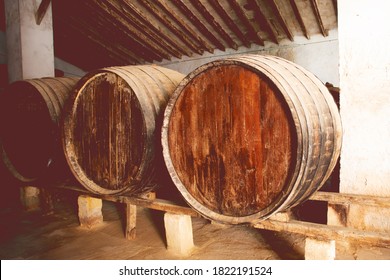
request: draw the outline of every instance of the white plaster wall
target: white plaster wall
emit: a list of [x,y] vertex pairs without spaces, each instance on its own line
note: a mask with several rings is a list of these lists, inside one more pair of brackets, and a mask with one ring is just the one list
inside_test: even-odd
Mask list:
[[[59,58],[55,57],[54,60],[55,69],[57,69],[63,71],[65,76],[72,76],[81,77],[85,75],[86,71],[83,70]],[[7,57],[6,40],[6,36],[4,32],[0,31],[0,64],[6,64],[7,62]]]
[[343,145],[341,157],[340,191],[346,193],[365,194],[383,196],[390,196],[390,47],[390,2],[386,0],[361,0],[351,1],[339,1],[339,38],[340,60],[341,115],[344,129]]
[[5,0],[5,4],[7,27],[6,33],[7,35],[7,54],[9,69],[9,77],[10,81],[22,79],[36,78],[54,75],[54,56],[53,39],[52,16],[51,5],[47,10],[45,15],[40,25],[36,25],[35,14],[41,1],[39,0]]
[[338,65],[339,61],[338,38],[337,30],[331,30],[328,37],[324,37],[321,35],[312,36],[310,41],[303,37],[295,37],[293,42],[287,41],[281,42],[279,46],[272,43],[266,43],[264,47],[254,45],[249,49],[244,47],[240,48],[236,51],[231,49],[224,52],[220,51],[216,51],[212,54],[206,53],[202,56],[198,55],[191,57],[185,57],[171,61],[163,61],[160,65],[175,70],[184,74],[188,74],[196,68],[208,62],[218,59],[222,59],[233,55],[242,54],[269,54],[279,56],[294,62],[302,66],[313,73],[323,82],[329,82],[336,86],[339,86],[339,78]]

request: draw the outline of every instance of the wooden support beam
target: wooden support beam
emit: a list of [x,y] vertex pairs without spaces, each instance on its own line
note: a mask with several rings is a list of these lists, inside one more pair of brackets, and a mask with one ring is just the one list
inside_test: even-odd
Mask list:
[[181,58],[183,54],[189,56],[190,52],[184,48],[176,41],[172,38],[168,36],[158,28],[158,25],[154,24],[150,19],[146,17],[144,13],[137,8],[138,7],[131,2],[133,1],[123,0],[119,0],[119,4],[113,3],[115,7],[119,7],[123,11],[125,17],[132,13],[131,21],[141,30],[145,33],[148,34],[151,40],[165,48],[170,54],[178,58]]
[[317,239],[345,241],[345,240],[358,242],[361,244],[366,244],[374,246],[390,248],[390,236],[388,233],[370,232],[337,226],[333,226],[313,223],[297,221],[282,222],[268,219],[252,225],[255,228],[276,231],[282,231],[305,235],[305,236]]
[[99,7],[106,13],[106,17],[115,22],[119,25],[121,25],[131,33],[137,41],[143,45],[144,47],[153,51],[153,53],[162,58],[169,59],[171,58],[171,54],[167,51],[166,46],[162,45],[160,38],[147,32],[142,27],[137,25],[137,22],[132,15],[125,15],[120,6],[116,4],[117,5],[112,5],[112,3],[108,1],[103,1],[93,0],[93,3]]
[[293,35],[285,19],[282,14],[280,9],[278,5],[275,1],[276,0],[268,0],[269,3],[271,7],[278,19],[283,29],[290,41],[294,41]]
[[[101,40],[105,45],[115,49],[124,54],[122,57],[123,62],[127,61],[126,57],[130,57],[133,62],[128,64],[144,63],[145,61],[150,62],[154,60],[162,60],[162,56],[156,54],[150,47],[142,45],[139,37],[127,28],[126,29],[117,18],[113,18],[107,17],[107,13],[102,9],[86,0],[83,4],[86,11],[81,15],[75,17],[84,23],[86,29],[97,38],[101,38]],[[129,40],[131,43],[131,50],[128,48]],[[93,26],[89,23],[96,22]],[[116,44],[111,44],[115,40]],[[72,12],[77,14],[77,11]]]
[[352,204],[357,204],[370,206],[379,207],[390,208],[390,197],[382,197],[363,195],[348,194],[329,192],[322,192],[318,191],[311,196],[309,200],[326,201],[333,204],[337,204],[344,205],[354,203]]
[[240,40],[244,45],[245,47],[249,48],[251,43],[236,24],[234,22],[226,11],[220,3],[219,1],[215,0],[207,0],[210,4],[222,19],[225,23],[235,34]]
[[228,0],[229,3],[240,20],[244,25],[248,31],[249,34],[254,41],[256,43],[262,46],[264,46],[264,41],[263,39],[255,29],[247,16],[244,11],[236,0]]
[[290,0],[290,5],[291,3],[292,8],[297,19],[304,34],[307,39],[310,39],[310,35],[303,20],[303,18],[300,12],[296,3],[296,0]]
[[233,40],[224,30],[221,26],[210,13],[205,7],[199,0],[191,0],[192,5],[195,7],[206,20],[219,34],[225,41],[228,45],[229,47],[235,49],[233,50],[238,50],[238,46]]
[[38,8],[35,17],[36,15],[36,24],[39,25],[40,25],[44,17],[51,2],[51,0],[42,0]]
[[264,25],[265,32],[266,30],[270,36],[272,41],[277,44],[279,44],[279,42],[276,31],[275,31],[273,26],[272,25],[266,17],[262,11],[260,6],[257,0],[251,0],[247,2],[251,5],[251,6],[259,23]]
[[125,235],[126,239],[130,240],[134,240],[136,237],[136,226],[137,210],[137,206],[129,203],[126,203],[126,230]]
[[215,37],[213,33],[209,31],[209,30],[197,16],[181,1],[183,0],[172,0],[172,2],[177,8],[181,10],[183,14],[187,16],[187,17],[199,30],[205,37],[219,49],[223,51],[225,51],[225,46],[220,42],[218,38]]
[[157,19],[167,27],[169,31],[173,33],[176,36],[186,45],[193,51],[201,55],[202,54],[204,53],[204,50],[196,45],[191,38],[180,29],[175,26],[169,19],[166,14],[162,13],[155,5],[153,2],[144,0],[139,0],[144,7],[148,9],[150,13],[154,15]]
[[321,32],[324,37],[327,37],[329,34],[327,29],[325,29],[322,19],[319,9],[318,5],[317,0],[311,0],[310,2],[316,18],[318,24],[320,28]]
[[332,3],[333,1],[333,6],[335,11],[336,19],[338,18],[338,5],[337,0],[333,0]]
[[211,53],[213,52],[213,48],[206,41],[202,39],[198,32],[197,32],[191,27],[177,14],[174,11],[166,2],[166,1],[157,0],[153,1],[158,4],[161,10],[171,17],[171,19],[175,21],[179,27],[191,37],[195,42],[197,44],[201,47],[201,50],[206,50]]

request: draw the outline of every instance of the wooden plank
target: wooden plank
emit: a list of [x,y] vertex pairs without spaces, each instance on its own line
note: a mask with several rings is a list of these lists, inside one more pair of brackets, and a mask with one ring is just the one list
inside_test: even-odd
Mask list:
[[330,192],[322,192],[318,191],[310,197],[310,200],[322,201],[326,201],[330,203],[337,204],[349,204],[353,203],[355,204],[371,206],[378,207],[390,207],[390,197],[381,197],[364,195],[346,194]]
[[90,192],[84,188],[75,184],[62,184],[55,187],[66,190],[70,190],[87,194],[90,196],[113,202],[117,202],[122,203],[134,205],[141,207],[162,211],[168,212],[173,214],[184,215],[188,215],[194,217],[201,217],[196,211],[189,207],[177,204],[177,203],[162,199],[154,199],[152,194],[152,199],[142,198],[138,197],[122,196],[97,195]]
[[223,38],[230,48],[232,48],[237,51],[238,47],[238,46],[230,36],[225,32],[221,26],[210,13],[205,7],[199,0],[190,0],[193,5],[202,15],[207,21],[220,35]]
[[387,233],[371,232],[336,226],[325,225],[306,222],[296,221],[282,222],[268,219],[252,225],[255,228],[282,232],[288,232],[305,235],[305,236],[318,239],[333,240],[340,241],[345,240],[356,241],[360,244],[366,244],[381,247],[390,248],[390,235]]
[[247,28],[248,32],[254,41],[256,43],[262,46],[264,46],[264,41],[254,27],[248,18],[244,11],[236,0],[229,0],[229,3],[240,20],[244,25]]
[[303,18],[300,12],[296,3],[296,0],[290,0],[290,5],[291,3],[292,8],[297,19],[304,34],[307,39],[310,39],[310,35],[303,20]]
[[329,30],[325,29],[322,19],[319,9],[318,5],[317,0],[311,0],[311,5],[313,9],[317,22],[320,28],[321,32],[324,37],[327,37],[328,35],[328,31]]
[[118,196],[97,196],[105,200],[114,202],[125,203],[129,203],[141,207],[162,211],[174,214],[183,215],[188,215],[194,217],[199,217],[199,214],[192,209],[188,207],[179,205],[169,201],[161,199],[150,200],[139,198],[134,197]]
[[225,51],[225,46],[220,42],[218,38],[215,37],[213,33],[209,31],[209,30],[195,14],[181,1],[183,0],[172,0],[172,3],[186,15],[188,19],[189,20],[201,31],[203,35],[219,49],[223,51]]
[[275,1],[276,0],[270,0],[268,1],[271,7],[278,19],[283,29],[290,41],[294,41],[293,35],[285,19],[282,14],[278,5]]
[[166,1],[156,0],[155,1],[164,12],[171,17],[171,19],[175,21],[182,30],[188,34],[196,43],[200,45],[201,49],[199,50],[206,50],[211,53],[213,53],[213,49],[211,45],[209,44],[199,36],[199,33],[197,32],[184,21],[179,15],[175,13],[171,7],[167,5]]
[[51,2],[51,0],[42,0],[40,4],[36,13],[36,24],[39,25],[40,25],[44,17]]

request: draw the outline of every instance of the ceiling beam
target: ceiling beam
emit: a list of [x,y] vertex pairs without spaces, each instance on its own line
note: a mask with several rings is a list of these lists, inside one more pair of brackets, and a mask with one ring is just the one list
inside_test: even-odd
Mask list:
[[159,40],[160,44],[164,46],[169,53],[178,58],[181,58],[183,54],[189,56],[190,52],[184,48],[176,41],[172,38],[168,36],[163,32],[160,29],[155,23],[152,23],[151,19],[147,18],[131,1],[127,0],[119,0],[120,3],[122,3],[121,7],[125,14],[126,15],[132,13],[135,18],[135,22],[141,29],[145,33],[149,32],[154,40]]
[[166,44],[160,40],[155,34],[151,34],[150,32],[146,32],[145,27],[139,26],[139,23],[135,20],[133,16],[126,13],[122,11],[121,7],[117,5],[112,5],[112,1],[103,1],[93,0],[97,5],[107,13],[106,17],[112,21],[116,21],[120,25],[121,25],[130,32],[135,35],[135,37],[140,43],[146,47],[150,48],[155,54],[162,58],[169,59],[171,58],[171,54],[168,52]]
[[[122,20],[121,22],[115,12],[113,17],[107,15],[107,10],[89,1],[85,1],[83,4],[83,8],[86,12],[81,12],[78,16],[83,19],[95,24],[91,24],[89,26],[107,34],[107,44],[111,44],[119,40],[125,46],[132,45],[132,51],[136,53],[136,55],[142,57],[144,61],[151,61],[155,60],[160,61],[165,58],[169,58],[169,54],[163,50],[155,47],[148,41],[145,42],[145,37],[142,33],[130,26],[124,25]],[[79,9],[74,8],[71,12],[77,14]],[[95,27],[97,23],[98,28]]]
[[230,48],[232,48],[237,51],[238,47],[238,46],[234,41],[224,30],[221,26],[210,13],[205,7],[199,0],[191,0],[192,5],[195,7],[206,20],[217,32],[223,38]]
[[229,3],[240,20],[244,25],[248,31],[249,34],[254,42],[259,45],[264,46],[264,41],[263,39],[255,29],[251,22],[240,5],[236,0],[228,0]]
[[290,3],[292,7],[294,13],[306,38],[309,39],[310,39],[310,35],[303,20],[303,18],[300,12],[296,3],[296,0],[290,0]]
[[338,18],[338,5],[337,0],[333,0],[332,3],[333,1],[333,6],[335,11],[336,19]]
[[177,8],[181,10],[183,14],[187,16],[187,17],[202,34],[219,49],[223,51],[225,51],[225,47],[209,30],[198,18],[182,1],[183,0],[171,0],[171,1]]
[[222,19],[225,23],[235,34],[238,37],[245,47],[249,48],[251,43],[236,24],[234,22],[230,16],[223,7],[218,0],[207,0],[210,4]]
[[266,32],[270,35],[271,39],[274,43],[279,44],[279,40],[277,34],[269,20],[266,17],[262,11],[260,6],[257,0],[248,0],[248,2],[253,10],[255,14],[255,19],[256,17],[260,25],[263,24],[265,28],[264,28]]
[[138,0],[142,5],[162,23],[168,28],[168,30],[176,36],[194,52],[195,52],[201,55],[204,51],[196,45],[193,42],[183,31],[178,28],[170,21],[168,17],[157,8],[153,2],[145,0]]
[[51,2],[51,0],[42,0],[38,8],[35,17],[36,15],[36,24],[39,25],[40,25],[44,17]]
[[275,1],[276,0],[267,0],[278,19],[283,29],[290,41],[294,41],[293,35],[285,19],[282,14],[280,9],[278,5]]
[[323,36],[326,37],[329,35],[327,29],[325,29],[322,19],[319,9],[318,5],[317,0],[310,0],[311,4],[312,7],[316,17],[317,22],[320,28],[320,30]]
[[184,21],[180,16],[176,14],[170,6],[168,6],[165,0],[164,1],[158,0],[153,1],[158,4],[160,8],[176,22],[179,27],[191,37],[194,41],[194,42],[200,46],[200,50],[206,50],[211,53],[213,52],[213,47],[209,44],[199,36],[199,32],[197,32]]

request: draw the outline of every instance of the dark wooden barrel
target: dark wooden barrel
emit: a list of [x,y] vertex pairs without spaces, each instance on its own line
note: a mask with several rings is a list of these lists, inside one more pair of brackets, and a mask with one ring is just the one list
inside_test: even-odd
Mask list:
[[248,223],[266,218],[278,212],[303,202],[319,189],[329,176],[336,163],[340,153],[342,132],[340,118],[337,108],[326,87],[312,74],[294,63],[272,56],[248,55],[213,62],[203,65],[188,75],[178,86],[166,108],[162,132],[162,142],[165,162],[170,175],[178,189],[190,206],[206,217],[224,223]]
[[[143,65],[139,66],[130,66],[106,68],[89,73],[79,81],[66,109],[63,126],[63,144],[66,158],[71,170],[80,183],[88,190],[95,193],[107,195],[126,194],[132,195],[146,192],[154,187],[154,179],[158,170],[155,170],[156,150],[158,142],[161,151],[160,135],[163,112],[172,93],[184,76],[176,71],[156,66]],[[159,136],[156,142],[156,132]]]
[[78,78],[62,78],[47,78],[24,80],[14,82],[7,87],[1,97],[1,115],[0,120],[1,124],[0,135],[0,153],[5,166],[16,178],[23,182],[32,182],[53,175],[60,162],[65,163],[63,155],[60,137],[60,121],[64,104],[69,96],[71,90],[78,80]]

